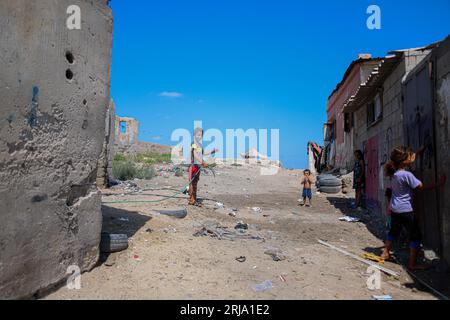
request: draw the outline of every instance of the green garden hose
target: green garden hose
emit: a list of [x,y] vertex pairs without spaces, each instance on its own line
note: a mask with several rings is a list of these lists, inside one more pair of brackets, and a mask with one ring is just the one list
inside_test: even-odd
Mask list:
[[184,192],[194,180],[197,176],[197,175],[205,168],[201,167],[200,168],[190,181],[184,188],[169,196],[165,196],[161,199],[155,200],[137,200],[133,201],[133,200],[112,201],[102,201],[103,204],[113,204],[134,203],[156,203],[165,201],[171,199],[180,194]]

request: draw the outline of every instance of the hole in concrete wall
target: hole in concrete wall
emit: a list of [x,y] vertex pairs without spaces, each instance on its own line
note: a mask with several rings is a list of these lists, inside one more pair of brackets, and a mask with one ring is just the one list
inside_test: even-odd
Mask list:
[[73,64],[74,62],[74,58],[73,54],[69,51],[67,51],[65,57],[66,55],[66,58],[69,64]]
[[120,121],[120,133],[125,134],[126,134],[127,130],[127,125],[125,121]]
[[73,78],[73,72],[69,69],[67,69],[66,72],[66,77],[68,80],[72,80]]

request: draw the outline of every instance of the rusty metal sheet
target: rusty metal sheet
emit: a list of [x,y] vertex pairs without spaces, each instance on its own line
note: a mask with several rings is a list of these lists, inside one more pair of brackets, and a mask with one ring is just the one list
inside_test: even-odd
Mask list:
[[[426,60],[420,69],[414,72],[407,80],[404,85],[404,118],[405,134],[407,146],[417,150],[423,145],[429,146],[424,153],[418,157],[411,169],[415,176],[425,184],[432,184],[436,183],[436,150],[434,132],[434,120],[433,87],[431,75],[431,64]],[[414,208],[419,219],[424,238],[424,244],[439,252],[441,251],[441,242],[440,221],[437,202],[437,193],[435,189],[430,191],[416,192],[414,200]]]

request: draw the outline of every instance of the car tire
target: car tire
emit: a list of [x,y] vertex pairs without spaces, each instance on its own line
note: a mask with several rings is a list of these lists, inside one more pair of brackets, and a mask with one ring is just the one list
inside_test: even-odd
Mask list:
[[324,175],[319,175],[317,178],[318,182],[319,181],[326,179],[332,179],[336,177],[330,174],[322,174]]
[[108,253],[118,252],[124,250],[128,248],[128,236],[125,234],[118,234],[102,233],[101,235],[100,250],[101,252]]
[[341,181],[338,179],[324,179],[320,181],[320,186],[329,187],[338,187],[342,186],[342,181]]
[[342,188],[341,186],[333,186],[335,187],[327,186],[321,186],[320,188],[320,192],[325,193],[332,194],[336,194],[341,192]]

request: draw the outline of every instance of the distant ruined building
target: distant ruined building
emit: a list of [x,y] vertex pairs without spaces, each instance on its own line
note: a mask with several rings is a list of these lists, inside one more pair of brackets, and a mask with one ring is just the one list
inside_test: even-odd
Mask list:
[[139,141],[139,121],[133,118],[116,116],[115,119],[115,126],[114,130],[115,134],[114,141],[114,152],[124,154],[149,153],[171,153],[171,147],[154,143]]

